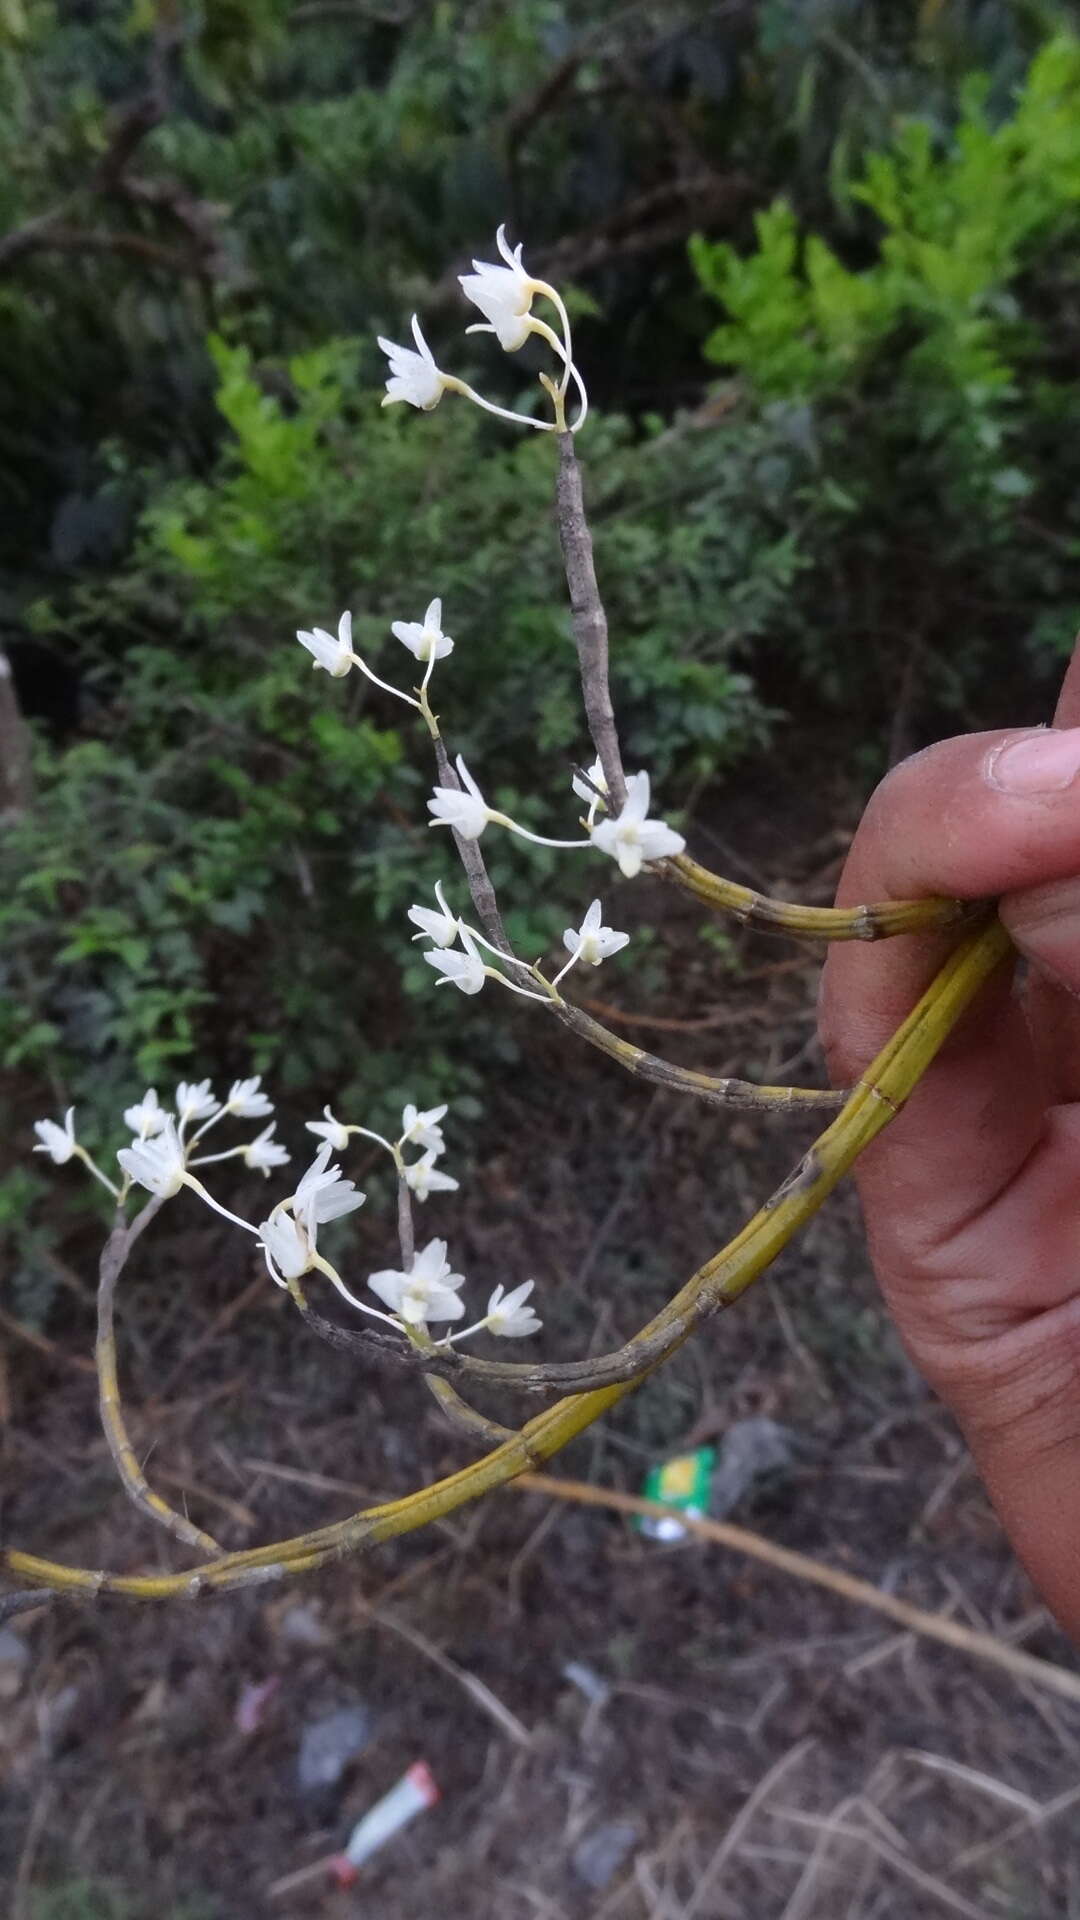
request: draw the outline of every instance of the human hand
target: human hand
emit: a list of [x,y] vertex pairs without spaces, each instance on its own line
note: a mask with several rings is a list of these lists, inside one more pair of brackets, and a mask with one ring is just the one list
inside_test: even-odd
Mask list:
[[[1005,965],[983,990],[899,1114],[856,1166],[872,1259],[891,1312],[914,1362],[955,1412],[1015,1549],[1064,1627],[1080,1640],[1080,646],[1059,700],[1054,727],[978,734],[941,742],[894,769],[871,799],[843,870],[838,905],[940,893],[964,899],[1000,896],[1000,915],[1030,967],[1020,986]],[[830,949],[822,985],[821,1034],[837,1084],[852,1084],[910,1009],[950,950],[948,937],[905,936],[871,945],[854,942]]]

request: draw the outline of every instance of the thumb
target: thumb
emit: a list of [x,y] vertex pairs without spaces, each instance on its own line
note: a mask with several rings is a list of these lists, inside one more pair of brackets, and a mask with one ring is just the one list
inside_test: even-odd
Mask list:
[[[1030,869],[1038,883],[1004,892],[999,904],[1000,916],[1020,952],[1036,970],[1028,991],[1033,1034],[1039,1045],[1048,1084],[1058,1099],[1075,1099],[1080,1091],[1080,962],[1080,856],[1072,870],[1060,875]],[[999,752],[989,773],[1002,792],[1052,803],[1069,803],[1071,787],[1080,784],[1080,727],[1029,735]]]

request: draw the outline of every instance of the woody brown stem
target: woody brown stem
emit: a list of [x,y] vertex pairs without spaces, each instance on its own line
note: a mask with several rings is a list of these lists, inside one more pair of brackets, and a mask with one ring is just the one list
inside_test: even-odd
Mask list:
[[556,484],[557,523],[571,605],[571,616],[588,727],[601,765],[613,809],[619,812],[626,798],[625,777],[610,691],[607,621],[596,578],[592,541],[585,513],[581,474],[572,434],[565,432],[558,434],[559,466]]

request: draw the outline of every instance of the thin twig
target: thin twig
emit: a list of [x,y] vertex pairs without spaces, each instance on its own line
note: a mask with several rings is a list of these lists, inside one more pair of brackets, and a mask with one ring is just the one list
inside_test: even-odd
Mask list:
[[255,1301],[266,1296],[268,1279],[261,1269],[249,1286],[227,1303],[213,1319],[204,1326],[192,1344],[181,1353],[175,1365],[156,1391],[151,1405],[159,1408],[169,1397],[183,1375],[197,1356],[216,1341]]
[[531,1735],[525,1726],[482,1680],[461,1666],[437,1647],[416,1628],[392,1614],[371,1607],[368,1614],[374,1625],[381,1626],[406,1642],[442,1672],[457,1682],[481,1709],[518,1745],[527,1746],[531,1743]]
[[0,1626],[20,1614],[53,1604],[57,1597],[55,1591],[48,1588],[0,1595]]
[[756,1815],[780,1779],[803,1759],[815,1744],[812,1737],[807,1737],[790,1747],[756,1784],[729,1826],[698,1881],[684,1911],[684,1920],[694,1920],[712,1889],[723,1866],[737,1848]]
[[954,1620],[911,1605],[865,1581],[794,1550],[780,1546],[740,1526],[688,1514],[665,1504],[583,1482],[566,1480],[543,1474],[526,1474],[514,1483],[519,1489],[635,1515],[675,1517],[694,1536],[758,1559],[778,1570],[821,1587],[855,1604],[867,1607],[911,1631],[996,1666],[1017,1681],[1029,1681],[1069,1699],[1080,1702],[1080,1675],[1017,1649],[992,1634],[968,1628]]
[[94,1364],[83,1355],[70,1353],[38,1330],[30,1327],[15,1318],[4,1309],[0,1307],[0,1330],[26,1344],[56,1364],[81,1372],[95,1373]]
[[40,1788],[29,1819],[13,1888],[10,1912],[11,1920],[32,1920],[31,1897],[31,1883],[39,1846],[44,1834],[55,1797],[56,1788],[51,1780],[46,1780]]

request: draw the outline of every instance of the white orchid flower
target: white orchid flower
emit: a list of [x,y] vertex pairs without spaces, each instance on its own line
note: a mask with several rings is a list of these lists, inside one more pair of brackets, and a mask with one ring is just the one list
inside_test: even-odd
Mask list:
[[591,830],[598,810],[607,800],[608,789],[601,762],[598,756],[587,770],[584,777],[575,773],[572,779],[572,789],[576,796],[586,801],[588,806],[587,825]]
[[296,638],[313,657],[313,668],[324,670],[333,677],[344,677],[356,663],[352,645],[352,613],[347,610],[340,617],[336,639],[325,630],[318,628],[311,630],[297,630]]
[[441,630],[442,602],[437,596],[429,604],[422,622],[395,621],[391,623],[391,633],[420,661],[426,663],[446,657],[452,652],[454,645],[453,639]]
[[372,1291],[406,1322],[419,1326],[434,1321],[456,1320],[464,1316],[464,1304],[458,1297],[458,1291],[464,1283],[464,1276],[451,1271],[446,1255],[446,1241],[434,1239],[416,1253],[408,1270],[381,1270],[371,1275],[368,1282]]
[[289,1213],[279,1212],[259,1224],[258,1231],[261,1244],[267,1256],[267,1263],[272,1276],[278,1284],[299,1278],[312,1267],[316,1248],[304,1229]]
[[387,356],[390,370],[382,406],[402,401],[422,410],[431,411],[438,405],[446,383],[445,377],[437,367],[414,313],[411,324],[417,351],[399,346],[383,337],[378,337],[378,345]]
[[429,812],[434,816],[429,825],[447,825],[465,840],[479,839],[491,815],[478,786],[470,774],[462,757],[459,753],[456,758],[456,769],[462,784],[461,790],[436,785],[432,798],[427,802]]
[[138,1141],[144,1141],[160,1133],[166,1124],[167,1112],[161,1108],[156,1090],[152,1088],[147,1090],[141,1102],[124,1111],[124,1120]]
[[186,1178],[185,1152],[172,1117],[167,1115],[155,1136],[134,1142],[117,1153],[117,1160],[127,1176],[157,1197],[168,1198],[178,1193]]
[[502,812],[488,806],[477,784],[469,772],[462,756],[457,754],[456,766],[461,785],[460,789],[436,786],[428,803],[428,810],[434,817],[428,825],[437,826],[448,825],[463,839],[479,839],[487,824],[495,823],[535,844],[560,849],[590,846],[591,840],[559,840],[536,834]]
[[418,1202],[424,1202],[433,1191],[457,1191],[460,1183],[454,1178],[440,1171],[436,1166],[436,1150],[429,1150],[421,1158],[406,1168],[404,1176],[408,1186]]
[[284,1203],[307,1230],[313,1241],[317,1226],[353,1211],[364,1203],[366,1195],[356,1189],[353,1182],[344,1180],[339,1167],[327,1167],[334,1144],[327,1138],[289,1201]]
[[574,772],[571,783],[574,794],[588,803],[595,803],[598,788],[600,795],[607,796],[607,784],[600,759],[598,756],[584,774]]
[[66,1164],[78,1150],[74,1127],[74,1106],[67,1110],[62,1128],[50,1119],[46,1118],[34,1123],[34,1131],[38,1136],[38,1143],[32,1151],[47,1153],[54,1164],[58,1166]]
[[522,244],[511,250],[506,240],[505,227],[500,225],[496,237],[497,248],[504,264],[500,266],[475,260],[472,274],[458,276],[465,297],[484,314],[486,324],[470,327],[467,331],[494,331],[504,351],[513,352],[521,348],[533,330],[529,317],[536,285],[522,263]]
[[448,907],[442,892],[441,882],[435,882],[435,897],[438,903],[439,911],[413,904],[409,909],[407,917],[420,931],[411,938],[430,937],[439,948],[446,948],[455,944],[458,936],[459,923],[457,918]]
[[435,985],[451,982],[467,995],[476,995],[483,988],[486,976],[486,967],[478,948],[467,927],[461,925],[460,932],[463,951],[426,950],[422,958],[442,976]]
[[107,1189],[114,1198],[119,1198],[119,1190],[97,1164],[88,1152],[76,1139],[74,1125],[74,1106],[66,1111],[63,1127],[46,1118],[34,1123],[34,1131],[39,1137],[33,1151],[46,1153],[56,1166],[64,1165],[74,1157],[81,1161],[92,1175]]
[[291,1157],[284,1145],[272,1139],[277,1122],[272,1122],[263,1132],[241,1149],[241,1156],[249,1169],[262,1171],[267,1179],[271,1168],[288,1163]]
[[333,1116],[328,1104],[323,1110],[325,1120],[305,1123],[306,1129],[330,1144],[332,1149],[341,1152],[348,1146],[349,1130]]
[[222,1110],[237,1117],[248,1118],[265,1117],[273,1112],[273,1104],[261,1089],[261,1074],[233,1082]]
[[597,899],[591,903],[578,929],[566,929],[563,936],[563,944],[574,962],[597,966],[605,959],[625,947],[629,943],[630,935],[602,926],[602,903]]
[[682,852],[685,846],[684,838],[661,821],[647,819],[650,796],[649,774],[643,771],[627,777],[627,798],[617,817],[606,817],[590,829],[590,837],[595,846],[615,859],[622,873],[629,878],[635,877],[643,864]]
[[535,1283],[530,1279],[507,1294],[501,1284],[496,1287],[490,1296],[484,1323],[488,1331],[497,1336],[513,1338],[525,1337],[538,1331],[542,1324],[532,1307],[524,1304],[533,1290]]
[[176,1115],[181,1127],[191,1121],[204,1118],[217,1111],[218,1103],[212,1091],[209,1078],[197,1083],[179,1082],[175,1094]]
[[445,1151],[445,1143],[439,1123],[447,1113],[449,1107],[444,1103],[432,1109],[421,1111],[412,1103],[406,1103],[402,1113],[402,1131],[398,1145],[415,1145],[425,1149],[430,1149],[437,1155]]

